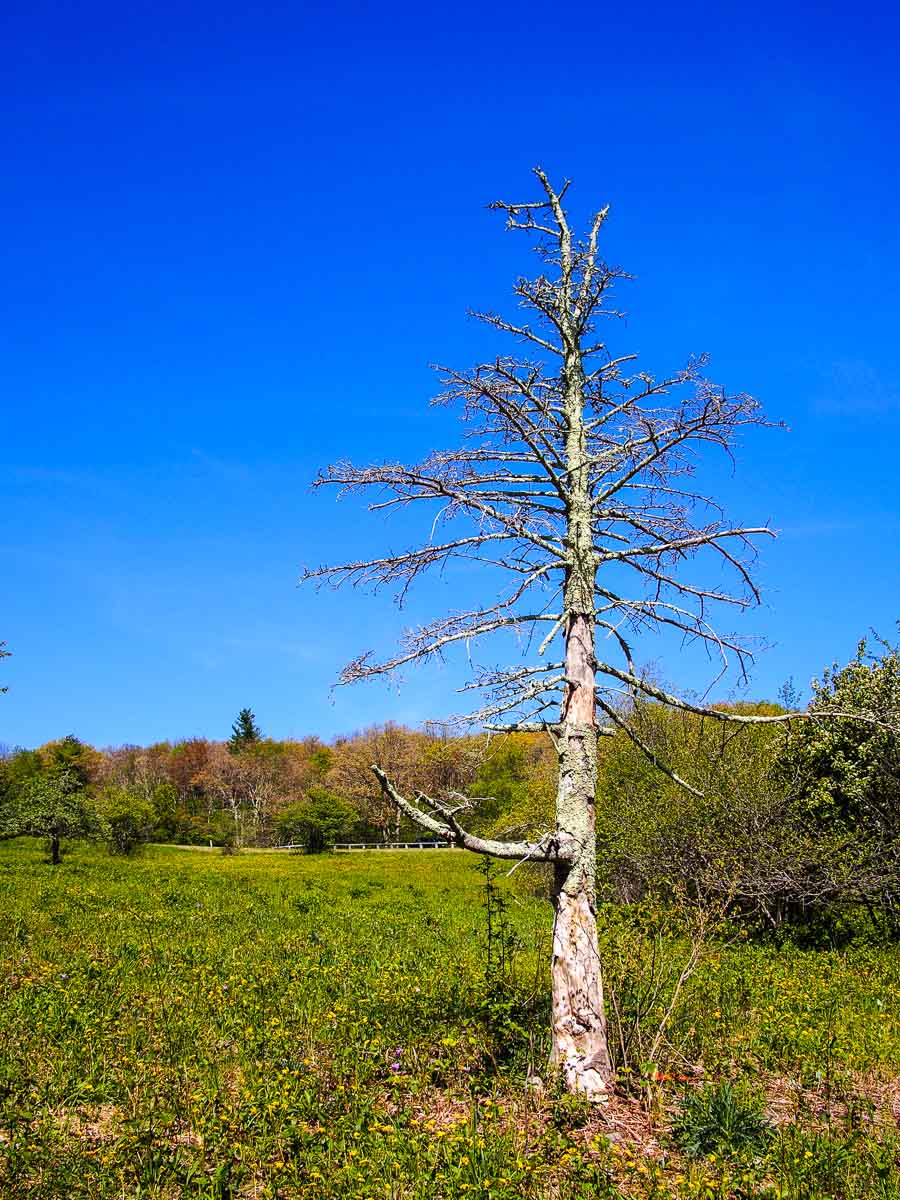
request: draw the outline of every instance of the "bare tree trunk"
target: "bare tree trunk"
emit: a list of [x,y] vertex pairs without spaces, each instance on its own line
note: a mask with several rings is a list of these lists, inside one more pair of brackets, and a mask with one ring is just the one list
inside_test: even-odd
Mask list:
[[[596,556],[592,526],[585,425],[581,352],[577,336],[567,350],[565,372],[566,464],[571,485],[566,514],[567,565],[565,575],[565,687],[558,744],[559,774],[556,809],[556,831],[562,843],[572,847],[570,860],[555,867],[553,957],[551,971],[552,1001],[552,1062],[562,1073],[569,1090],[597,1099],[614,1085],[609,1052],[596,919],[596,863],[595,798],[599,733],[596,714],[595,603]],[[569,287],[570,246],[567,236],[563,245],[564,285]]]
[[562,1072],[568,1089],[597,1099],[612,1088],[613,1078],[608,1044],[596,919],[596,888],[595,797],[598,735],[594,707],[593,620],[580,614],[571,617],[567,631],[567,675],[569,687],[559,745],[559,784],[557,796],[557,832],[562,841],[574,847],[573,859],[555,866],[553,954],[551,972],[552,1000],[552,1063]]
[[[564,868],[557,866],[551,978],[552,994],[552,1041],[551,1062],[561,1071],[569,1091],[583,1094],[592,1099],[601,1098],[612,1089],[612,1067],[608,1047],[600,964],[597,948],[597,929],[594,905],[586,890],[577,880],[572,888]],[[578,872],[576,867],[567,872],[569,877]]]

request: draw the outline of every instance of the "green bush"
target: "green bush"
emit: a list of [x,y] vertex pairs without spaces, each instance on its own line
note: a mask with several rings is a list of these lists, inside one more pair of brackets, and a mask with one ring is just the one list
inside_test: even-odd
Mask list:
[[105,839],[111,852],[123,856],[132,855],[150,839],[156,816],[152,803],[124,788],[111,786],[100,797],[98,807],[102,820]]
[[276,829],[280,840],[303,845],[310,853],[318,853],[340,838],[341,834],[353,825],[357,815],[355,809],[345,800],[322,786],[315,785],[308,788],[304,799],[283,809],[276,820]]
[[[836,664],[813,683],[812,711],[822,718],[803,722],[794,727],[779,757],[780,772],[797,793],[799,810],[812,838],[820,848],[815,883],[817,894],[863,907],[890,937],[900,937],[900,737],[900,648],[878,639],[879,652],[871,653],[865,640],[860,642],[855,657],[843,668]],[[828,713],[861,713],[867,720],[827,717]]]

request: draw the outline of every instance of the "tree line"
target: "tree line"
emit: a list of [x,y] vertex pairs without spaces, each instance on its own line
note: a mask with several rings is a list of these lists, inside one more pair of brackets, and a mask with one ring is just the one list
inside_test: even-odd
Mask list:
[[[483,819],[487,822],[516,787],[508,781],[530,771],[533,758],[540,757],[538,746],[488,750],[483,739],[451,737],[434,730],[414,730],[388,722],[327,743],[316,737],[280,740],[262,735],[249,708],[241,711],[228,740],[191,737],[176,741],[98,749],[69,734],[35,749],[7,750],[0,759],[0,819],[4,836],[80,837],[105,837],[114,849],[129,852],[145,841],[218,846],[234,849],[294,842],[319,851],[340,838],[388,843],[409,834],[409,828],[386,799],[370,769],[373,760],[388,762],[404,782],[415,777],[438,790],[485,788],[497,781],[499,798],[486,806]],[[520,761],[524,762],[510,771],[501,764]]]
[[[814,685],[808,712],[863,711],[876,716],[871,724],[852,719],[736,727],[648,700],[624,708],[614,735],[601,739],[596,790],[598,885],[602,898],[634,904],[651,895],[716,904],[760,930],[832,928],[849,913],[860,912],[889,937],[900,934],[900,747],[891,727],[900,717],[900,652],[888,643],[861,644],[850,664],[828,669]],[[244,709],[227,740],[193,739],[99,750],[70,735],[35,749],[8,750],[0,759],[0,831],[6,838],[29,833],[47,839],[51,860],[58,863],[65,839],[87,837],[105,840],[112,851],[128,855],[146,841],[219,846],[226,850],[294,843],[318,852],[341,840],[390,842],[422,836],[384,795],[370,764],[382,763],[402,790],[471,805],[471,829],[486,836],[527,836],[545,825],[554,803],[557,763],[550,741],[538,734],[452,735],[437,726],[417,730],[388,722],[327,742],[313,736],[297,740],[265,737],[249,709]],[[737,715],[774,715],[796,707],[796,697],[785,695],[782,703],[740,703],[720,707]]]

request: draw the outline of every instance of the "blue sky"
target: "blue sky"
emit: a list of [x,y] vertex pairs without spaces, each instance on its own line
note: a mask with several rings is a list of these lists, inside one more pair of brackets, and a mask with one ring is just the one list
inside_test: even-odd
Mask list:
[[[338,456],[414,458],[455,438],[450,416],[429,409],[432,360],[465,366],[499,346],[465,318],[466,307],[501,307],[529,252],[484,205],[492,199],[525,197],[533,164],[574,178],[573,215],[611,203],[606,253],[638,276],[622,300],[630,313],[614,344],[661,372],[701,349],[712,353],[712,375],[733,390],[753,391],[792,431],[754,434],[720,484],[732,516],[782,531],[761,567],[767,603],[743,625],[773,643],[755,670],[750,695],[771,696],[789,675],[802,687],[831,659],[846,659],[869,626],[892,633],[898,604],[900,376],[900,117],[895,53],[900,17],[893,4],[811,5],[476,6],[167,4],[30,4],[5,15],[0,99],[3,431],[0,482],[4,573],[0,633],[15,655],[1,664],[0,743],[33,745],[71,731],[99,746],[193,735],[225,736],[238,707],[250,705],[270,735],[334,734],[387,718],[415,722],[456,709],[461,667],[427,668],[396,688],[328,689],[341,665],[361,648],[388,648],[406,622],[453,601],[447,585],[435,581],[404,616],[389,601],[296,588],[300,567],[399,545],[410,532],[308,490],[317,467]],[[651,644],[641,650],[671,680],[699,689],[705,678],[697,660]]]

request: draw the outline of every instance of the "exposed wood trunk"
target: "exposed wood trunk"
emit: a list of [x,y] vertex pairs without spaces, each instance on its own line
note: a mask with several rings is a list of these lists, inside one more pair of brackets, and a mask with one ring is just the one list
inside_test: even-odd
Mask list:
[[59,865],[61,861],[60,850],[60,838],[55,835],[51,835],[51,861],[52,865]]
[[571,862],[557,864],[554,893],[555,913],[551,975],[552,985],[552,1062],[562,1073],[568,1089],[599,1100],[612,1089],[613,1076],[608,1044],[595,906],[596,849],[595,840],[595,795],[598,734],[594,710],[592,620],[585,615],[572,616],[567,635],[567,677],[571,680],[559,746],[559,785],[557,797],[557,830],[564,842],[575,848]]
[[556,887],[552,972],[552,1063],[562,1074],[569,1091],[586,1095],[589,1099],[602,1099],[612,1089],[612,1069],[609,1052],[600,965],[597,949],[597,928],[594,904],[583,887],[568,888],[564,877]]
[[565,375],[566,457],[571,487],[567,508],[567,566],[564,591],[566,619],[565,687],[558,744],[559,760],[556,825],[562,843],[572,847],[570,861],[557,864],[554,894],[555,913],[552,969],[552,1062],[562,1073],[569,1090],[599,1100],[612,1089],[613,1077],[608,1042],[596,919],[596,858],[595,797],[599,732],[596,718],[595,601],[596,558],[592,526],[583,400],[583,371],[577,337],[566,355]]

